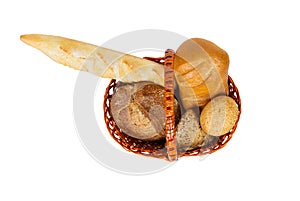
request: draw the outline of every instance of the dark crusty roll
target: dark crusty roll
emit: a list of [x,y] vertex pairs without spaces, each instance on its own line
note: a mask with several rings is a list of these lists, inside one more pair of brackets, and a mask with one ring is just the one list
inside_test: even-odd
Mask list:
[[[143,82],[127,83],[118,83],[118,84],[112,97],[110,109],[115,122],[119,129],[128,135],[135,138],[145,140],[161,140],[165,138],[165,133],[164,129],[165,123],[164,100],[164,87],[148,81],[141,81]],[[180,118],[180,107],[178,103],[175,98],[175,122],[178,122]]]

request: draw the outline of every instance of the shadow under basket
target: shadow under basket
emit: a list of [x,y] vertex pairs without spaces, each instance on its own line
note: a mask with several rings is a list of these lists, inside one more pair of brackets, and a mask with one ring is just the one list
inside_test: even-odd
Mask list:
[[[176,148],[175,122],[173,127],[165,127],[166,133],[170,130],[172,136],[166,135],[166,140],[156,141],[147,141],[134,138],[121,131],[115,123],[115,122],[110,111],[110,102],[117,84],[115,79],[111,80],[110,84],[107,86],[104,98],[103,109],[104,107],[104,117],[105,121],[108,131],[114,140],[123,147],[126,151],[140,155],[173,161],[180,157],[187,156],[201,156],[213,153],[218,150],[224,147],[232,137],[237,127],[241,112],[241,101],[238,89],[229,75],[228,77],[228,84],[229,92],[228,96],[234,99],[238,106],[239,111],[239,115],[237,120],[234,126],[227,134],[217,137],[211,136],[211,140],[203,146],[190,150],[180,150]],[[170,81],[170,77],[168,78],[166,77],[167,71],[173,70],[174,51],[170,50],[166,50],[165,57],[158,58],[144,57],[145,58],[164,65],[165,67],[165,93],[170,92],[166,85],[166,81]],[[173,75],[172,75],[174,80],[174,73]],[[170,76],[170,71],[168,73]],[[174,113],[171,114],[174,116]]]

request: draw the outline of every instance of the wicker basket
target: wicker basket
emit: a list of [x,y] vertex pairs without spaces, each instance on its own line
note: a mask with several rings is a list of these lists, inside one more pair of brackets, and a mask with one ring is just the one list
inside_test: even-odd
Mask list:
[[164,96],[166,120],[165,130],[166,134],[166,140],[160,141],[147,141],[134,138],[121,131],[115,123],[110,111],[110,104],[111,98],[117,85],[116,80],[112,80],[106,89],[103,106],[104,108],[104,117],[107,128],[110,134],[116,142],[120,144],[127,151],[137,154],[173,161],[180,157],[187,156],[196,156],[210,154],[224,147],[232,137],[237,127],[241,112],[241,101],[238,89],[229,75],[228,78],[229,96],[235,100],[238,106],[239,112],[238,120],[233,128],[226,134],[219,137],[215,137],[210,143],[204,146],[190,150],[185,151],[177,150],[176,143],[174,112],[174,73],[173,68],[174,56],[175,54],[173,50],[166,50],[165,57],[156,58],[144,57],[145,58],[164,65],[165,69],[165,96]]

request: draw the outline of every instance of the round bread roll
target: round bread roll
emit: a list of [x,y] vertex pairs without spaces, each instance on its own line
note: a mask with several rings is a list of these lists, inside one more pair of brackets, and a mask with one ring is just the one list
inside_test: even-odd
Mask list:
[[206,133],[213,136],[219,136],[223,135],[227,133],[233,128],[235,124],[238,119],[239,111],[238,106],[235,101],[231,98],[227,96],[218,96],[210,101],[204,108],[200,116],[200,123],[201,127],[205,133]]
[[[119,129],[128,135],[137,139],[153,141],[154,140],[160,140],[165,139],[165,133],[164,129],[165,125],[164,98],[164,87],[161,86],[148,81],[140,81],[142,82],[128,83],[118,83],[111,100],[110,110],[115,122]],[[175,123],[178,123],[180,116],[180,107],[178,103],[175,98],[175,103],[174,107],[175,113]]]

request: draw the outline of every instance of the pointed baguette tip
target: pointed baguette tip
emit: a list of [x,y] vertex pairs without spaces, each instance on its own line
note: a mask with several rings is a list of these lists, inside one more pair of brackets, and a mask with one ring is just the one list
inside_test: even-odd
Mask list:
[[39,34],[24,34],[26,35],[21,35],[20,38],[21,41],[29,45],[33,44],[32,43],[32,42],[37,41],[38,35]]
[[25,34],[20,36],[20,40],[26,44],[35,48],[39,49],[40,45],[44,43],[45,44],[50,42],[52,38],[51,37],[51,36],[40,34]]
[[25,42],[28,35],[21,35],[20,38],[21,41]]

